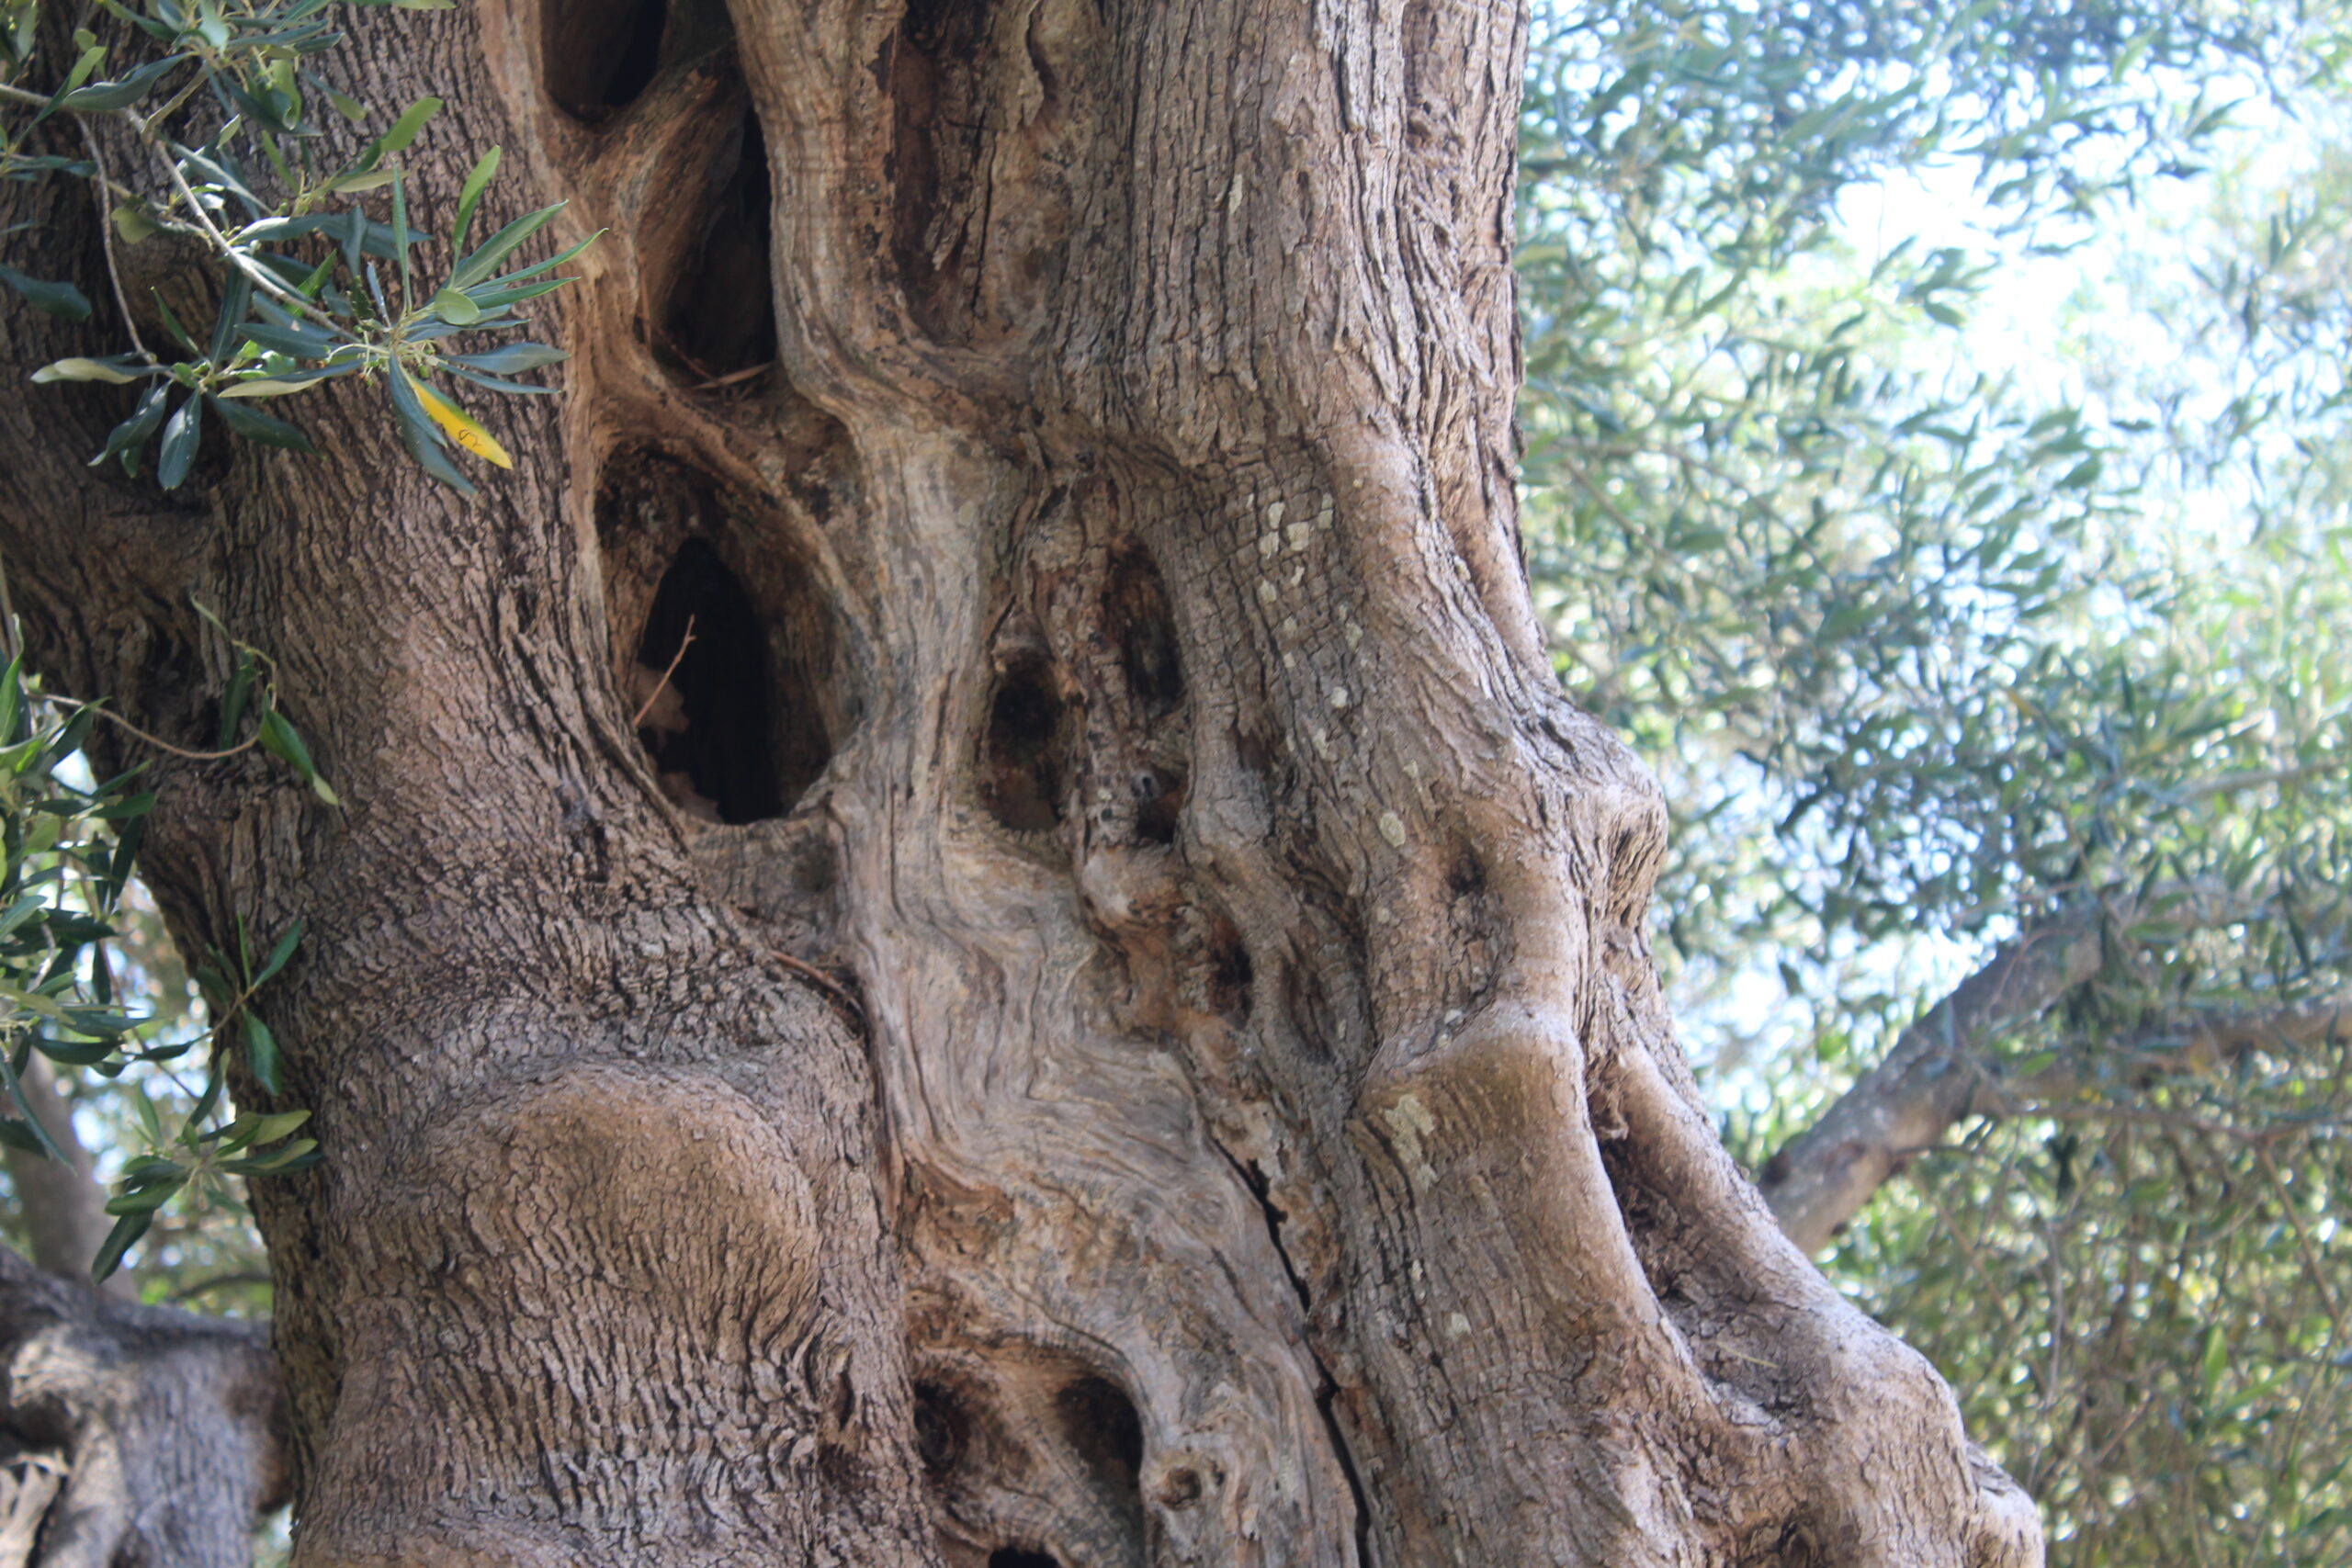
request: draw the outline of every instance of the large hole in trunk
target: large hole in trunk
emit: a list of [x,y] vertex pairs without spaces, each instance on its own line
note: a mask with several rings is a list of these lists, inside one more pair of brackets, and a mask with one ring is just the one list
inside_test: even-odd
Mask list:
[[1139,1482],[1144,1455],[1144,1435],[1136,1406],[1116,1384],[1098,1375],[1086,1375],[1066,1385],[1056,1396],[1056,1409],[1067,1440],[1130,1531],[1138,1540],[1143,1533],[1143,1510]]
[[669,0],[548,0],[544,6],[543,79],[550,97],[573,117],[593,123],[634,101],[650,84],[656,72],[669,19]]
[[769,649],[749,595],[705,541],[692,538],[680,551],[656,592],[638,659],[639,669],[653,677],[647,694],[639,699],[639,729],[666,791],[689,809],[728,823],[741,823],[781,815],[784,798],[770,745]]
[[723,0],[542,0],[542,80],[550,97],[571,117],[590,124],[599,123],[637,101],[662,71],[673,64],[700,57],[726,44],[733,35]]
[[736,129],[721,145],[712,162],[712,186],[702,235],[670,281],[662,307],[662,330],[666,349],[698,390],[749,384],[775,359],[776,341],[771,265],[771,182],[763,134],[755,114],[746,107]]
[[823,586],[767,505],[721,491],[699,471],[665,455],[639,451],[614,458],[600,490],[596,518],[623,699],[666,795],[692,816],[729,824],[784,815],[818,779],[831,761],[836,739],[855,725],[860,706],[853,674],[839,659],[839,630]]

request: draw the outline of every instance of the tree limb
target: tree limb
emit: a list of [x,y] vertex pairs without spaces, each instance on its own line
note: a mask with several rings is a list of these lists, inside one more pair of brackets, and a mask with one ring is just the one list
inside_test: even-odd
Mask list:
[[[1819,1252],[1883,1182],[1917,1153],[1940,1143],[1952,1125],[1975,1111],[1993,1107],[1984,1056],[1990,1047],[2098,974],[2105,960],[2103,931],[2109,922],[2129,922],[2142,908],[2189,930],[2230,923],[2257,914],[2268,896],[2193,883],[2154,890],[2143,903],[2089,902],[2028,930],[1903,1032],[1884,1059],[1866,1072],[1815,1124],[1785,1144],[1758,1172],[1758,1183],[1785,1233],[1808,1253]],[[2179,1048],[2222,1052],[2263,1020],[2214,1021]],[[2325,1031],[2339,1008],[2291,1024],[2294,1029]],[[2283,1013],[2263,1015],[2272,1028],[2290,1027]],[[2052,1078],[2044,1088],[2053,1093],[2064,1087]]]
[[1784,1232],[1808,1254],[1818,1252],[1911,1152],[1934,1145],[1972,1109],[1984,1077],[1977,1060],[1989,1043],[2040,1014],[2067,991],[2096,975],[2104,958],[2099,923],[2093,919],[2039,928],[2007,945],[1904,1032],[1886,1058],[1869,1070],[1813,1125],[1779,1150],[1758,1173],[1758,1184]]
[[259,1326],[101,1299],[85,1287],[43,1272],[0,1247],[0,1367],[6,1370],[0,1424],[23,1450],[62,1460],[65,1479],[41,1526],[41,1568],[103,1568],[119,1562],[169,1563],[178,1568],[245,1568],[254,1523],[286,1496],[285,1411],[276,1362]]
[[[2222,1060],[2269,1045],[2309,1046],[2352,1032],[2352,991],[2341,990],[2274,1008],[2243,1010],[2199,1019],[2184,1027],[2161,1031],[2161,1038],[2176,1042],[2175,1049],[2193,1068],[2205,1068]],[[2152,1034],[2147,1043],[2154,1046],[2158,1036]]]

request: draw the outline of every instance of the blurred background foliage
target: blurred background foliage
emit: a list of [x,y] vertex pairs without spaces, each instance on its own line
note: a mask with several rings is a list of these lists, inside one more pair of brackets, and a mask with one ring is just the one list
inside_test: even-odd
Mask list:
[[2062,928],[2096,931],[2098,972],[1972,1047],[1984,1107],[1878,1191],[1821,1260],[1839,1284],[1934,1359],[1959,1389],[1972,1427],[2043,1505],[2055,1564],[2337,1563],[2352,1560],[2352,1250],[2343,1235],[2351,1092],[2352,613],[2344,363],[2352,336],[2352,103],[2342,76],[2352,29],[2340,6],[2038,0],[1945,8],[1863,0],[1537,5],[1521,186],[1526,551],[1567,689],[1630,737],[1666,779],[1676,821],[1657,927],[1691,1049],[1734,1150],[1753,1168],[1819,1117],[1919,1014],[2006,943]]

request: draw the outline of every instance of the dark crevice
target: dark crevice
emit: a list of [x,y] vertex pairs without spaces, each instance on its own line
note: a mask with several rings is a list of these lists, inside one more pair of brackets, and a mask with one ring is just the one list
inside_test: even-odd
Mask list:
[[1136,1495],[1144,1455],[1144,1440],[1139,1415],[1131,1399],[1115,1384],[1102,1377],[1090,1374],[1067,1384],[1056,1395],[1056,1406],[1065,1438],[1079,1457],[1104,1485]]
[[1758,1532],[1758,1542],[1743,1549],[1733,1568],[1816,1568],[1823,1559],[1816,1550],[1807,1526],[1800,1522],[1781,1525],[1769,1534]]
[[1323,1380],[1316,1401],[1336,1459],[1349,1486],[1355,1509],[1354,1532],[1357,1562],[1367,1565],[1374,1561],[1371,1546],[1373,1518],[1368,1492],[1352,1454],[1337,1411],[1338,1386],[1321,1355],[1310,1346],[1310,1354]]
[[616,52],[602,96],[606,105],[616,107],[634,102],[650,84],[657,71],[661,41],[668,23],[667,0],[639,0],[626,47]]
[[1069,772],[1067,715],[1050,662],[1039,653],[1024,652],[1015,656],[1001,676],[990,701],[982,762],[982,795],[990,814],[1003,826],[1023,832],[1051,831],[1061,820]]
[[1182,701],[1184,685],[1173,619],[1164,581],[1151,556],[1139,546],[1128,546],[1112,556],[1104,597],[1104,619],[1117,639],[1123,670],[1132,697],[1149,720],[1162,719]]
[[1209,1008],[1237,1028],[1246,1025],[1253,1010],[1254,965],[1238,931],[1230,920],[1220,915],[1211,918],[1206,936],[1204,976]]
[[1147,770],[1136,776],[1134,786],[1136,798],[1136,831],[1139,841],[1165,845],[1174,843],[1186,794],[1186,781],[1180,775],[1158,770]]
[[953,1470],[970,1442],[971,1417],[953,1391],[935,1382],[922,1381],[913,1385],[915,1449],[927,1472],[935,1479]]
[[1283,1239],[1281,1228],[1287,1216],[1271,1198],[1271,1184],[1255,1160],[1243,1163],[1220,1143],[1215,1145],[1256,1200],[1266,1225],[1269,1238],[1298,1300],[1308,1326],[1305,1343],[1320,1377],[1316,1404],[1335,1458],[1349,1486],[1355,1509],[1356,1562],[1364,1565],[1374,1562],[1371,1548],[1372,1520],[1369,1495],[1357,1466],[1337,1411],[1339,1386],[1314,1339],[1312,1294]]
[[837,624],[828,594],[770,508],[723,491],[694,468],[662,453],[636,450],[609,459],[595,506],[623,712],[635,728],[664,794],[690,816],[733,825],[782,816],[814,784],[831,761],[835,739],[855,726],[858,708],[854,683],[839,658]]
[[968,298],[966,224],[980,158],[990,8],[986,0],[910,0],[892,52],[888,85],[894,111],[891,164],[895,198],[891,246],[910,315],[927,334],[941,342],[965,338],[972,303]]
[[1061,1568],[1058,1561],[1048,1553],[1007,1545],[995,1551],[988,1560],[989,1568]]
[[1133,1540],[1142,1540],[1145,1519],[1140,1483],[1145,1448],[1141,1418],[1131,1398],[1117,1385],[1101,1375],[1087,1374],[1065,1385],[1056,1395],[1055,1408],[1063,1437],[1093,1480],[1104,1501],[1115,1509]]
[[662,310],[662,347],[695,389],[720,389],[710,383],[746,384],[755,378],[744,374],[774,362],[776,340],[771,259],[772,187],[763,134],[756,114],[748,108],[712,156],[703,231],[669,282]]
[[1307,1283],[1297,1269],[1283,1240],[1281,1228],[1288,1214],[1271,1198],[1271,1183],[1255,1159],[1245,1164],[1220,1143],[1215,1145],[1255,1199],[1261,1211],[1269,1238],[1297,1298],[1303,1314],[1312,1317],[1312,1298]]
[[1445,969],[1444,1010],[1468,1016],[1488,1003],[1505,968],[1510,951],[1510,924],[1499,897],[1492,888],[1485,862],[1473,845],[1464,842],[1455,844],[1443,885],[1445,898],[1442,949],[1451,958]]
[[683,788],[707,805],[720,822],[742,823],[782,815],[783,795],[771,746],[770,657],[764,634],[748,594],[707,543],[692,538],[682,547],[656,592],[637,659],[639,668],[655,673],[655,683],[639,705],[639,732],[666,788]]
[[542,14],[542,80],[550,97],[573,118],[594,126],[608,120],[641,98],[658,77],[673,66],[702,58],[728,45],[734,35],[724,0],[544,0]]

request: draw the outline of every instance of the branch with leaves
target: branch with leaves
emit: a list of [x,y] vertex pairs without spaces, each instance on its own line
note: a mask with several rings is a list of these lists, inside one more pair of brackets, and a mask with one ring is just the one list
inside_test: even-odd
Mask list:
[[[421,97],[354,157],[331,155],[332,136],[311,116],[306,91],[356,126],[376,112],[324,83],[311,66],[343,39],[327,17],[337,0],[148,0],[144,13],[105,0],[99,9],[164,52],[100,80],[119,51],[85,28],[74,33],[75,56],[46,93],[25,85],[37,65],[39,0],[12,0],[0,13],[0,178],[88,180],[109,221],[101,229],[111,289],[131,345],[127,352],[62,359],[34,373],[35,382],[93,381],[146,387],[92,464],[116,459],[135,475],[152,441],[157,479],[166,490],[183,485],[202,446],[208,412],[234,437],[309,454],[316,447],[299,426],[253,406],[350,376],[383,387],[405,449],[435,480],[469,495],[474,487],[450,458],[451,446],[499,467],[513,467],[504,447],[434,378],[441,377],[511,396],[552,390],[514,377],[562,361],[563,352],[530,340],[457,351],[456,333],[514,333],[528,324],[517,308],[574,279],[550,275],[594,242],[594,234],[548,259],[507,270],[518,249],[562,209],[560,202],[517,218],[468,251],[471,225],[501,160],[496,146],[481,154],[458,194],[446,267],[424,268],[416,254],[428,239],[409,224],[409,176],[398,163],[442,103]],[[140,338],[114,251],[168,231],[199,243],[221,269],[220,307],[208,333],[191,333],[159,293],[150,293],[177,357],[158,354]],[[86,321],[94,309],[81,288],[0,265],[0,280],[49,314]],[[147,186],[114,177],[102,154],[98,127],[120,128],[142,153]],[[56,118],[81,120],[81,154],[28,150]],[[386,221],[368,216],[361,197],[386,192]],[[413,0],[390,0],[404,9],[445,8]]]
[[[128,1162],[106,1210],[116,1221],[91,1269],[98,1280],[113,1273],[165,1203],[185,1191],[198,1204],[240,1210],[222,1178],[288,1174],[317,1163],[315,1143],[288,1137],[309,1116],[306,1111],[222,1114],[228,1054],[242,1045],[249,1073],[268,1095],[280,1092],[280,1043],[253,1008],[255,994],[291,962],[302,936],[296,921],[257,960],[242,938],[235,954],[215,953],[195,972],[212,1021],[194,1037],[165,1039],[119,1006],[110,944],[119,936],[124,900],[154,794],[141,787],[145,762],[96,784],[84,784],[85,744],[98,718],[114,716],[98,704],[48,698],[26,682],[20,657],[0,672],[0,1082],[16,1114],[0,1114],[0,1143],[71,1163],[30,1100],[23,1080],[32,1055],[113,1080],[138,1065],[174,1079],[191,1058],[201,1069],[201,1088],[181,1085],[192,1107],[169,1131],[153,1102],[134,1084],[130,1098],[146,1147]],[[259,748],[284,761],[329,805],[335,799],[281,706],[267,656],[231,639],[237,656],[220,728],[220,759]]]
[[1818,1253],[1885,1182],[1914,1158],[1940,1147],[1954,1127],[1974,1115],[2131,1114],[2086,1099],[2117,1079],[2199,1074],[2260,1045],[2312,1045],[2347,1033],[2352,1003],[2341,990],[2269,1007],[2152,1022],[2131,1038],[2071,1054],[2049,1049],[2004,1062],[1997,1048],[2038,1021],[2115,962],[2114,948],[2137,941],[2175,941],[2218,926],[2278,920],[2278,890],[2187,883],[2083,902],[2033,924],[1903,1031],[1891,1050],[1806,1129],[1789,1140],[1759,1170],[1756,1180],[1785,1233],[1808,1253]]

